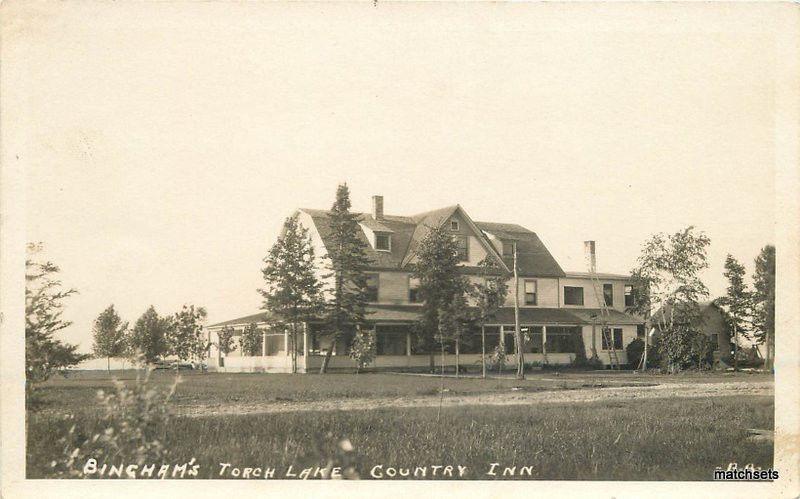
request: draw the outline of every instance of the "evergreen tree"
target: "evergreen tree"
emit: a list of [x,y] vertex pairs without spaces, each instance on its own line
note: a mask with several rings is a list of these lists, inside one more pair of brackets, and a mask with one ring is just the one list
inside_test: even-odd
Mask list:
[[132,351],[146,363],[151,364],[156,362],[163,356],[169,354],[169,344],[168,339],[171,335],[171,331],[173,327],[173,323],[170,317],[163,317],[159,316],[152,304],[136,322],[133,329],[130,337]]
[[417,260],[413,267],[413,276],[419,280],[419,295],[422,301],[421,318],[415,326],[418,340],[425,351],[429,353],[430,369],[434,370],[434,358],[437,342],[443,351],[445,343],[459,338],[470,320],[466,297],[471,288],[469,281],[459,270],[459,259],[457,251],[457,244],[450,233],[441,227],[433,227],[420,243],[416,251]]
[[110,373],[110,357],[119,357],[125,355],[128,323],[122,323],[122,320],[115,310],[112,304],[100,314],[94,322],[93,329],[94,342],[93,347],[94,354],[98,357],[107,357],[107,369]]
[[739,337],[750,338],[749,328],[752,306],[752,296],[745,283],[745,268],[732,255],[728,254],[724,266],[724,275],[728,281],[727,294],[717,300],[717,304],[723,307],[727,315],[727,319],[734,341],[734,370],[738,370],[739,342]]
[[42,250],[41,244],[27,244],[28,256],[26,260],[25,319],[26,392],[29,396],[33,395],[33,383],[45,381],[55,372],[77,364],[90,356],[77,353],[77,345],[67,344],[54,337],[58,332],[70,326],[72,321],[63,320],[63,300],[78,291],[71,289],[62,289],[60,281],[54,278],[60,269],[51,262],[37,262],[31,258]]
[[774,341],[775,327],[775,276],[776,264],[775,247],[771,245],[766,245],[755,260],[754,285],[754,321],[755,338],[758,343],[766,345],[765,369],[772,370],[775,356],[775,345]]
[[297,373],[297,345],[298,325],[318,316],[325,306],[321,295],[321,285],[315,273],[315,253],[307,230],[299,222],[296,215],[286,219],[282,232],[264,260],[265,266],[262,271],[266,286],[260,291],[264,299],[263,308],[269,312],[270,320],[274,325],[291,329],[292,343],[291,347],[292,371]]
[[331,299],[327,305],[326,322],[330,328],[332,345],[327,351],[320,370],[321,375],[326,372],[334,346],[339,344],[343,337],[348,345],[352,329],[363,327],[365,320],[365,309],[367,302],[367,278],[365,270],[371,262],[366,252],[366,245],[360,236],[362,232],[359,225],[360,216],[350,212],[349,190],[346,184],[342,184],[337,187],[336,199],[328,215],[330,231],[327,238],[327,255],[329,276],[332,280]]

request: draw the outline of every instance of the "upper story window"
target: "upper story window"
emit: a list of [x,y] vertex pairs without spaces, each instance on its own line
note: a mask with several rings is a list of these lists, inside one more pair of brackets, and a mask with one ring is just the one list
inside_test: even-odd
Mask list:
[[584,305],[584,296],[583,287],[578,287],[564,286],[564,299],[563,301],[565,305]]
[[603,284],[603,295],[606,306],[613,306],[613,284]]
[[468,261],[469,259],[468,240],[468,236],[456,236],[457,250],[457,254],[460,261]]
[[635,298],[633,288],[633,286],[626,284],[624,287],[624,302],[626,307],[631,307],[635,306]]
[[451,220],[450,223],[450,229],[453,231],[457,231],[460,229],[459,222],[456,220]]
[[537,305],[537,280],[524,280],[524,301],[525,305]]
[[507,257],[513,256],[514,248],[514,241],[509,240],[506,240],[502,241],[502,250],[503,256],[509,256]]
[[379,280],[379,274],[375,273],[371,273],[366,275],[366,298],[368,302],[378,302]]
[[391,234],[377,233],[375,235],[375,249],[382,251],[391,251]]
[[409,280],[409,292],[408,301],[411,303],[418,303],[420,300],[419,294],[419,290],[420,282],[418,278],[410,277]]

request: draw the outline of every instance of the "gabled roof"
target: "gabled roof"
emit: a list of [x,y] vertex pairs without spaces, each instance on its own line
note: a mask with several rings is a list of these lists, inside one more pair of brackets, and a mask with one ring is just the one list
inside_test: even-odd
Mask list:
[[[418,245],[427,235],[433,227],[439,227],[455,214],[459,214],[473,230],[476,236],[489,254],[494,256],[507,272],[511,272],[512,258],[502,257],[488,239],[485,233],[490,233],[501,239],[513,239],[517,241],[518,249],[518,267],[520,274],[526,276],[561,277],[566,275],[536,234],[528,229],[516,224],[481,222],[474,222],[458,204],[410,216],[385,215],[379,220],[375,220],[369,213],[356,213],[360,218],[360,223],[371,230],[378,232],[388,232],[392,234],[391,251],[376,251],[362,232],[361,236],[366,246],[366,251],[376,269],[402,269],[411,262]],[[304,209],[298,210],[310,216],[323,242],[328,240],[330,232],[328,210]]]
[[[517,245],[517,264],[520,275],[527,276],[554,277],[564,277],[565,273],[552,255],[543,244],[537,234],[519,225],[485,222],[475,222],[478,227],[486,233],[493,235],[502,240],[515,240]],[[513,257],[503,256],[503,260],[509,268],[513,267]]]

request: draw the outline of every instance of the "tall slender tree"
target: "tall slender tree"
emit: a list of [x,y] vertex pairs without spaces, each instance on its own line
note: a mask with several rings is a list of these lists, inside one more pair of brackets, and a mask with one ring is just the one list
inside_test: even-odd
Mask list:
[[273,324],[290,330],[292,339],[291,352],[292,372],[297,372],[297,341],[299,326],[303,323],[320,315],[324,308],[324,303],[321,292],[321,284],[316,274],[315,261],[315,253],[307,230],[300,223],[296,215],[286,219],[282,232],[264,260],[265,266],[262,270],[265,286],[260,292],[264,298],[263,308],[269,312],[269,321]]
[[124,356],[126,347],[128,323],[123,323],[112,304],[103,311],[95,320],[93,326],[93,353],[98,357],[107,357],[107,369],[110,373],[110,358]]
[[755,260],[754,285],[754,321],[755,339],[760,344],[764,344],[766,348],[765,361],[765,368],[771,371],[774,367],[775,351],[775,283],[776,261],[775,247],[771,245],[766,245]]
[[486,257],[479,265],[481,272],[479,281],[473,286],[471,293],[476,305],[476,309],[474,317],[474,323],[481,331],[482,359],[482,376],[486,377],[485,340],[485,324],[494,317],[496,313],[503,305],[508,292],[507,277],[493,259]]
[[154,363],[169,353],[169,338],[173,324],[172,318],[159,316],[152,304],[136,322],[130,336],[132,351],[137,353],[135,355],[148,364]]
[[[174,327],[170,328],[170,334],[168,338],[169,350],[171,354],[177,356],[179,360],[185,361],[194,357],[203,356],[206,341],[203,335],[203,324],[207,315],[205,308],[184,304],[181,310],[174,315],[173,322]],[[197,359],[201,362],[204,359]]]
[[745,267],[728,253],[724,266],[724,275],[728,281],[726,295],[716,301],[726,311],[734,340],[734,371],[738,371],[738,364],[740,337],[749,338],[752,312],[752,294],[748,289],[745,282]]
[[469,311],[465,297],[471,288],[469,281],[459,270],[459,261],[457,243],[449,232],[440,226],[431,228],[416,250],[417,261],[412,265],[412,275],[419,280],[419,296],[422,301],[421,316],[415,327],[419,343],[429,354],[430,369],[434,370],[434,358],[438,342],[443,352],[445,343],[458,339],[465,329],[464,325],[470,321]]
[[320,368],[321,375],[325,373],[329,364],[334,345],[338,345],[343,338],[346,344],[350,343],[353,329],[362,327],[365,322],[365,310],[367,302],[367,277],[365,271],[370,263],[366,250],[366,244],[360,236],[362,232],[359,226],[360,216],[349,211],[351,204],[347,184],[342,184],[337,187],[336,199],[328,215],[330,231],[327,238],[327,260],[330,273],[327,277],[332,278],[332,287],[326,313],[326,323],[330,326],[331,346],[327,351]]

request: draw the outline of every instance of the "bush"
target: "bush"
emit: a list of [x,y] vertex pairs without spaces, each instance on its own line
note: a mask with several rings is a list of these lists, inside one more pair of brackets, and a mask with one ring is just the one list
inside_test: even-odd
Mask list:
[[503,345],[496,345],[487,359],[487,368],[491,370],[495,369],[499,372],[503,370],[506,364],[507,356]]
[[[62,449],[58,458],[51,462],[51,477],[84,477],[84,467],[91,458],[100,464],[131,465],[159,464],[168,457],[168,450],[164,445],[169,417],[169,402],[180,380],[178,377],[166,392],[149,386],[150,370],[142,378],[138,378],[130,388],[121,381],[115,379],[116,393],[105,393],[102,389],[97,392],[98,404],[101,410],[100,420],[94,428],[79,426],[73,423],[65,436],[57,441]],[[74,416],[68,415],[66,419],[73,420]]]
[[630,367],[635,369],[639,367],[644,352],[645,344],[641,338],[637,338],[632,341],[626,346],[626,351],[628,362]]

